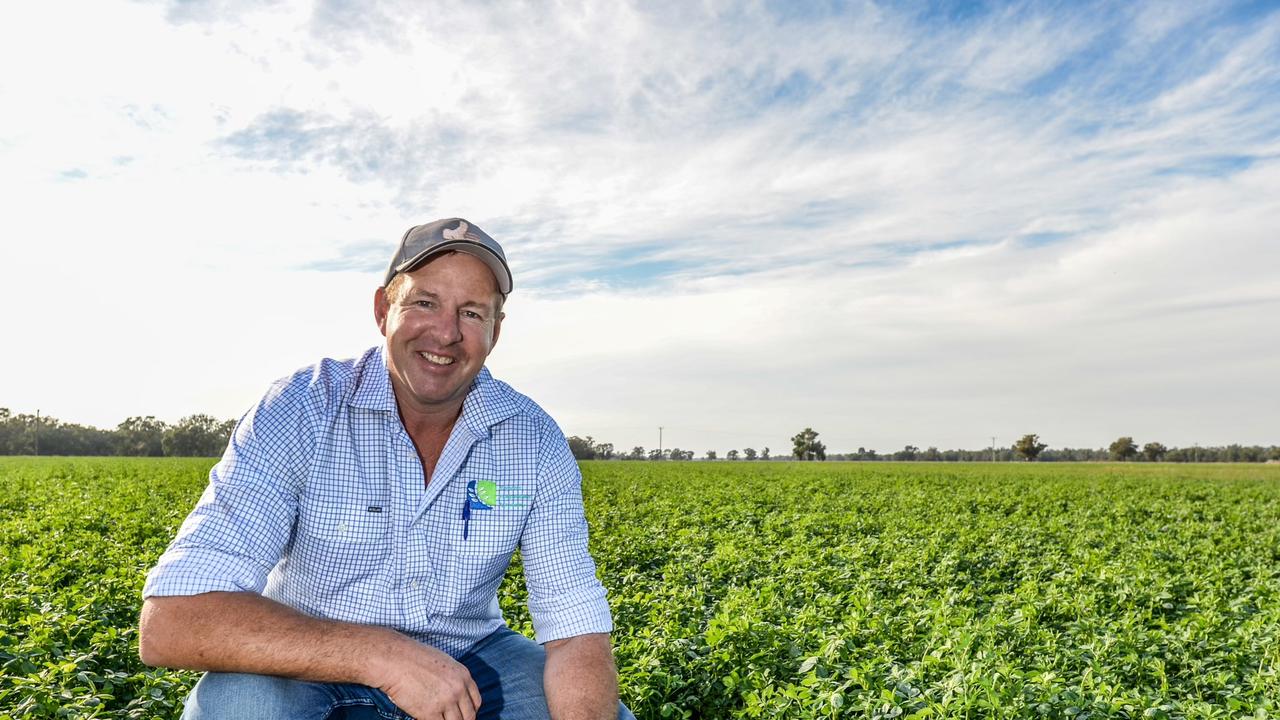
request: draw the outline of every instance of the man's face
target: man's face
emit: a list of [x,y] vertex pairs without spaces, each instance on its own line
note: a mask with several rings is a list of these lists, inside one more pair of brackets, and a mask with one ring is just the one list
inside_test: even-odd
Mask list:
[[388,367],[394,391],[402,414],[457,414],[474,378],[498,339],[502,319],[495,280],[489,268],[478,258],[466,253],[452,252],[437,256],[392,285],[392,294],[380,287],[375,296],[375,317],[387,342]]

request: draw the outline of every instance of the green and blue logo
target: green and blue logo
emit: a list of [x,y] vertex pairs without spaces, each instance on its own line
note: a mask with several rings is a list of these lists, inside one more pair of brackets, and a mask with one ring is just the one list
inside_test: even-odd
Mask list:
[[497,508],[521,508],[529,505],[530,495],[501,490],[497,481],[491,480],[472,480],[467,483],[468,504],[471,510],[489,510]]

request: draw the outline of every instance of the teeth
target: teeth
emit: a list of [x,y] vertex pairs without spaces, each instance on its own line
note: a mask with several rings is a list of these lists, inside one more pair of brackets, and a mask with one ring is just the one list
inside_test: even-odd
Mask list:
[[453,358],[449,358],[432,354],[428,352],[420,352],[419,354],[431,363],[439,365],[448,365],[454,362]]

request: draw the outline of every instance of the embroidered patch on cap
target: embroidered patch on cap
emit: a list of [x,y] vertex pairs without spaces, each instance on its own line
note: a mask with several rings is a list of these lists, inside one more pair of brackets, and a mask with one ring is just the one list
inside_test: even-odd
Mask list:
[[442,237],[447,240],[467,240],[466,232],[469,228],[467,221],[459,221],[459,225],[455,228],[449,229],[447,228],[442,230]]

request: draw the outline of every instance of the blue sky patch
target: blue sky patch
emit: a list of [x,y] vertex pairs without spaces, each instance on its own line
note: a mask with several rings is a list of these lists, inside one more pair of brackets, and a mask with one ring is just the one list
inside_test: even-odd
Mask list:
[[370,240],[351,244],[338,248],[336,256],[321,258],[298,266],[299,269],[326,272],[386,272],[395,245],[387,240]]
[[1071,239],[1075,234],[1063,232],[1040,232],[1022,235],[1018,241],[1025,246],[1032,247],[1040,247],[1049,245]]
[[1249,168],[1254,164],[1256,159],[1252,156],[1220,155],[1186,159],[1175,166],[1162,168],[1156,171],[1156,175],[1177,175],[1219,177],[1224,177]]

